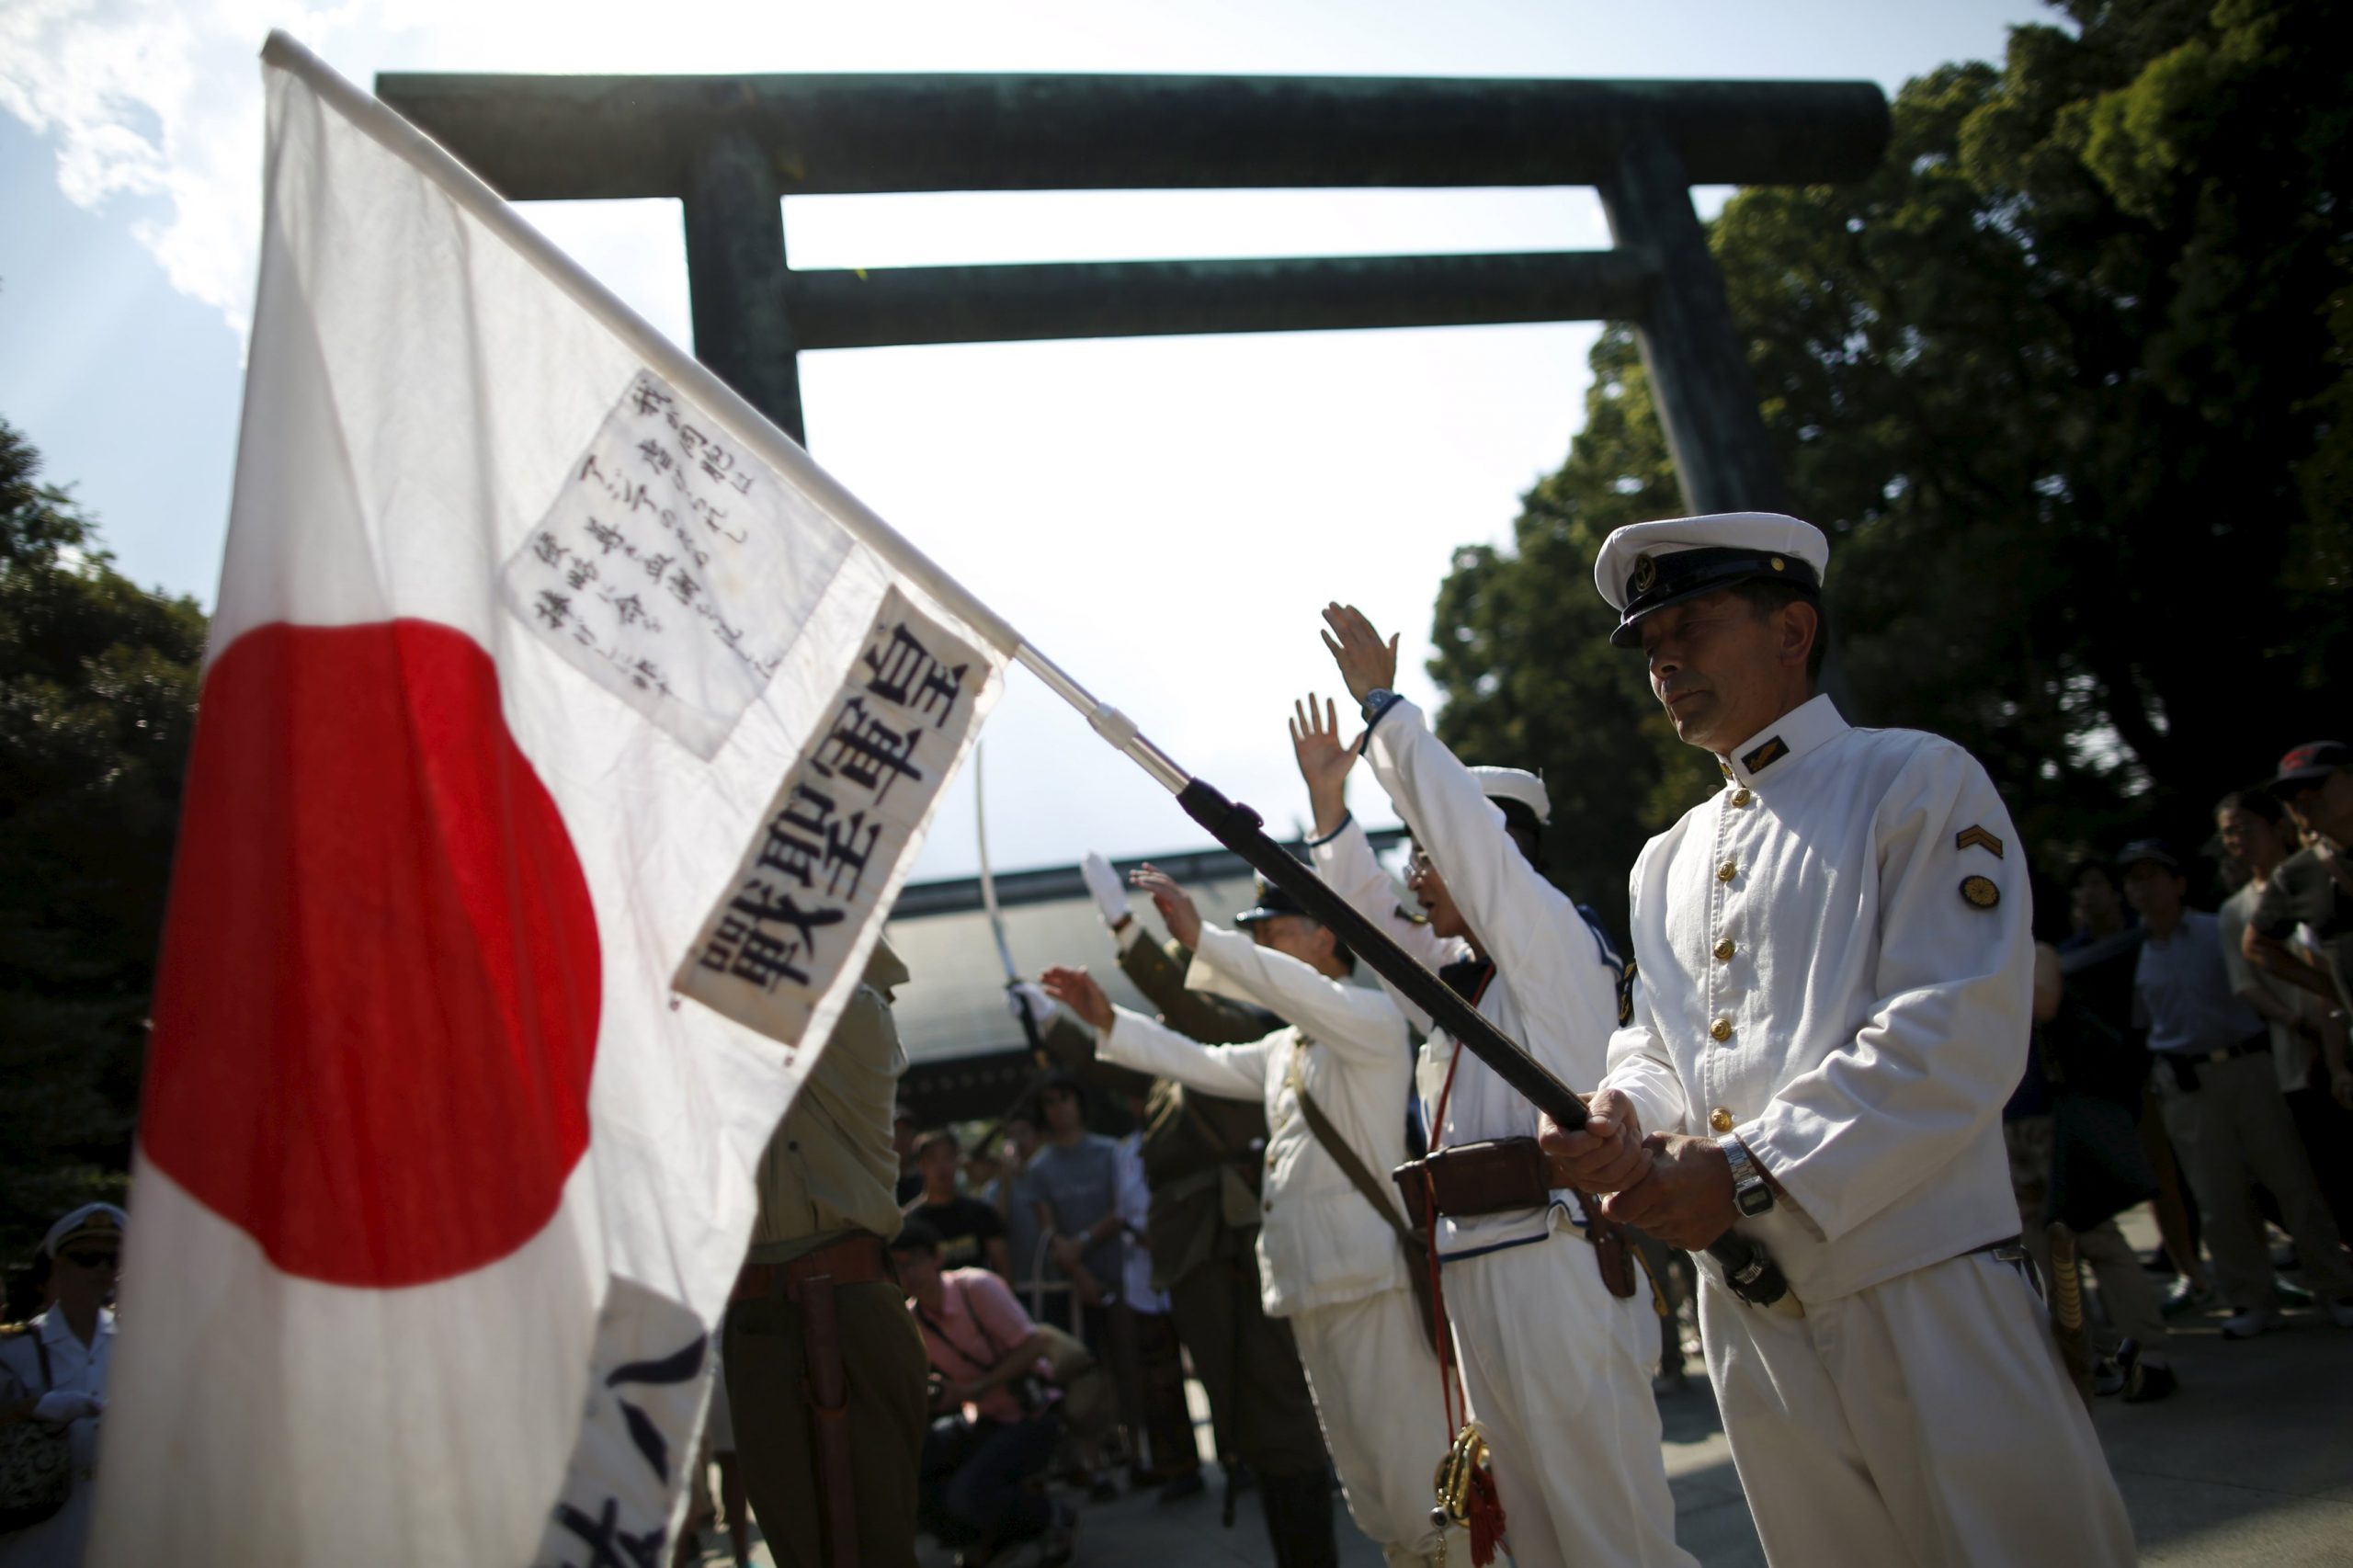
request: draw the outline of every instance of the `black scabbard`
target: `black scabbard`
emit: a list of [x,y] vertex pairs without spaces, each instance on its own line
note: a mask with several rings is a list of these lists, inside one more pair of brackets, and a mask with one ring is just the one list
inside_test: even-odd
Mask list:
[[[1176,797],[1191,817],[1336,934],[1381,976],[1520,1095],[1564,1128],[1581,1128],[1588,1114],[1585,1101],[1438,978],[1265,833],[1262,820],[1253,808],[1230,801],[1211,785],[1195,778]],[[1722,1266],[1733,1291],[1753,1306],[1770,1307],[1787,1293],[1786,1280],[1768,1253],[1729,1230],[1706,1249]]]

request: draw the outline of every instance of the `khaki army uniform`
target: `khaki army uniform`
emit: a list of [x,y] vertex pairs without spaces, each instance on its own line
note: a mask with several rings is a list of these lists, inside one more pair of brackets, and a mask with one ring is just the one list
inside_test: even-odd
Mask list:
[[[1051,1052],[1113,1092],[1146,1094],[1142,1151],[1151,1198],[1146,1224],[1155,1287],[1167,1291],[1176,1329],[1208,1395],[1220,1456],[1248,1465],[1261,1479],[1269,1535],[1284,1568],[1333,1561],[1326,1452],[1290,1325],[1264,1315],[1256,1246],[1267,1126],[1260,1104],[1189,1093],[1177,1084],[1094,1061],[1095,1032],[1059,1014],[1044,1042]],[[1131,927],[1120,959],[1122,970],[1173,1028],[1206,1044],[1238,1043],[1261,1038],[1279,1024],[1256,1009],[1184,987],[1191,954],[1173,940],[1164,949]]]
[[[891,992],[908,973],[886,944],[878,943],[863,980],[809,1077],[770,1141],[757,1169],[759,1204],[746,1272],[776,1267],[865,1232],[885,1244],[900,1230],[892,1122],[896,1085],[906,1063],[889,1006]],[[815,1424],[809,1400],[805,1308],[777,1290],[733,1302],[726,1319],[723,1358],[737,1447],[752,1506],[779,1563],[802,1568],[831,1568]],[[847,1426],[858,1527],[855,1559],[864,1568],[914,1568],[918,1460],[927,1420],[926,1350],[896,1282],[877,1278],[834,1290],[847,1394]]]

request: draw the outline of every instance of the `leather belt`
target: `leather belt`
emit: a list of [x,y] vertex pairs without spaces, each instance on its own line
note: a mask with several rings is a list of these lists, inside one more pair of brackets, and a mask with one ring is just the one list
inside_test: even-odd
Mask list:
[[729,1301],[733,1301],[770,1299],[798,1302],[809,1282],[823,1276],[833,1289],[890,1278],[884,1243],[870,1233],[858,1232],[779,1265],[747,1264],[741,1269]]
[[1963,1257],[1985,1254],[1998,1254],[2009,1249],[2021,1249],[2023,1244],[2022,1234],[2015,1234],[1968,1249],[1954,1256]]
[[1520,1137],[1444,1146],[1432,1151],[1426,1158],[1398,1165],[1392,1174],[1406,1201],[1408,1213],[1418,1218],[1431,1202],[1439,1215],[1459,1218],[1547,1207],[1553,1189],[1572,1187],[1561,1162],[1544,1153],[1536,1138]]
[[1417,1221],[1433,1207],[1438,1215],[1454,1218],[1549,1208],[1554,1189],[1573,1191],[1587,1220],[1582,1235],[1596,1247],[1598,1268],[1610,1293],[1622,1299],[1634,1294],[1633,1272],[1625,1228],[1604,1216],[1597,1200],[1572,1184],[1563,1157],[1547,1154],[1532,1136],[1440,1147],[1423,1159],[1396,1166],[1392,1175],[1404,1200],[1407,1213]]
[[2220,1064],[2238,1057],[2268,1051],[2270,1048],[2269,1031],[2266,1029],[2231,1046],[2201,1052],[2183,1053],[2211,1064]]
[[837,1289],[888,1278],[887,1254],[880,1237],[859,1231],[779,1265],[748,1264],[741,1270],[730,1301],[769,1300],[801,1305],[805,1369],[802,1394],[813,1422],[823,1499],[822,1538],[829,1568],[859,1568],[853,1467],[847,1426],[848,1392],[835,1296]]

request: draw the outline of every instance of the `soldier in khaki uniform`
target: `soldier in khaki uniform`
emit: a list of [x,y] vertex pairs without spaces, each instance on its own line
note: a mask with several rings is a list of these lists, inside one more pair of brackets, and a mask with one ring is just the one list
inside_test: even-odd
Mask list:
[[[1146,1094],[1142,1151],[1151,1198],[1145,1227],[1156,1287],[1168,1292],[1176,1325],[1208,1395],[1221,1460],[1246,1463],[1258,1477],[1268,1535],[1281,1568],[1324,1568],[1337,1562],[1328,1459],[1290,1329],[1264,1314],[1256,1247],[1267,1130],[1263,1108],[1255,1103],[1190,1094],[1176,1083],[1095,1062],[1095,1031],[1058,1011],[1044,1036],[1049,1051],[1112,1092]],[[1120,967],[1171,1028],[1207,1044],[1242,1043],[1269,1033],[1279,1022],[1256,1008],[1184,987],[1192,955],[1179,944],[1155,945],[1126,907],[1124,890],[1114,881],[1095,890],[1120,950]],[[1037,992],[1040,1010],[1053,1006]]]
[[908,971],[886,944],[878,942],[859,987],[763,1156],[757,1172],[759,1210],[746,1263],[725,1322],[723,1360],[740,1461],[752,1505],[779,1564],[829,1568],[845,1560],[835,1543],[848,1536],[858,1568],[914,1568],[918,1460],[926,1423],[926,1354],[900,1288],[887,1272],[884,1247],[902,1224],[893,1189],[899,1169],[891,1137],[894,1093],[905,1062],[888,1003]]

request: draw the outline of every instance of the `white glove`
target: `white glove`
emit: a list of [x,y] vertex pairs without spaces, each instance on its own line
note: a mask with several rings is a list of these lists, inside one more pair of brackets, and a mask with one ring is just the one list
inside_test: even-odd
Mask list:
[[1083,877],[1108,925],[1116,925],[1131,915],[1126,886],[1108,862],[1097,853],[1090,852],[1082,862]]
[[61,1426],[80,1418],[98,1416],[103,1407],[101,1402],[93,1395],[74,1391],[53,1390],[42,1395],[35,1406],[33,1414],[39,1420]]
[[1034,983],[1019,980],[1007,987],[1008,1008],[1017,1022],[1021,1021],[1026,1007],[1029,1020],[1038,1028],[1043,1028],[1058,1006],[1057,1003]]

